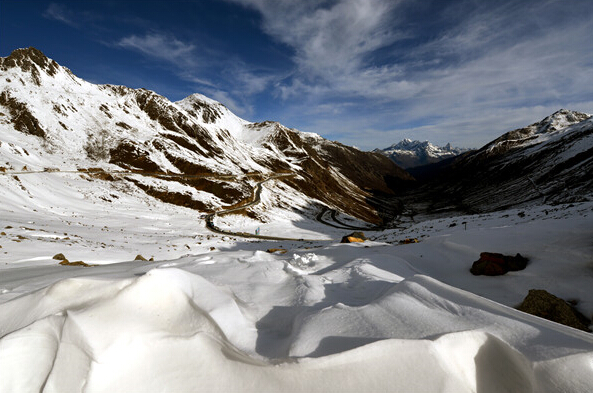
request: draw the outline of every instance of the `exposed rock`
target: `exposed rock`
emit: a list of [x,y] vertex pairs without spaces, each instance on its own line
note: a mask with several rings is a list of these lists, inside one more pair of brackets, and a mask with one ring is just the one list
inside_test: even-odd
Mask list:
[[86,267],[97,266],[95,265],[91,265],[86,263],[82,261],[69,262],[67,259],[65,259],[58,263],[61,265],[70,266],[81,266]]
[[522,256],[519,253],[514,256],[507,256],[498,253],[482,252],[479,260],[474,262],[470,270],[473,275],[481,275],[494,276],[503,275],[510,271],[524,270],[527,265],[528,259]]
[[407,238],[398,242],[401,244],[408,244],[417,243],[420,241],[416,238]]
[[367,239],[364,234],[363,232],[354,232],[351,234],[343,237],[341,241],[341,243],[348,243],[363,242]]
[[59,65],[53,60],[48,59],[42,52],[35,48],[31,47],[27,48],[15,49],[7,58],[0,58],[0,69],[5,71],[13,67],[19,67],[26,72],[32,72],[38,78],[39,72],[35,66],[44,71],[51,76],[55,75],[58,69]]
[[592,331],[587,327],[592,323],[585,316],[562,299],[544,290],[531,289],[526,297],[523,301],[517,308],[518,310],[559,323],[578,329],[590,332]]
[[53,259],[63,261],[68,259],[63,255],[65,254],[59,253],[55,255],[51,258]]
[[19,101],[10,95],[8,92],[5,91],[0,94],[0,105],[7,107],[12,118],[12,122],[17,130],[26,133],[44,138],[46,133],[39,123],[38,119],[34,116],[25,103]]
[[194,200],[191,194],[158,189],[150,185],[145,184],[131,177],[126,180],[128,180],[135,184],[147,194],[164,202],[186,207],[201,211],[205,211],[209,209],[209,206],[202,202],[197,200]]
[[135,258],[134,260],[137,261],[147,261],[147,259],[140,254],[138,254]]
[[[301,168],[298,172],[299,176],[283,179],[283,182],[299,190],[308,196],[334,206],[359,219],[376,224],[383,224],[385,220],[401,212],[393,203],[385,204],[382,199],[392,200],[395,191],[400,190],[403,185],[415,181],[410,175],[388,158],[378,153],[366,152],[334,142],[330,142],[321,138],[309,136],[276,123],[258,123],[258,127],[274,127],[275,131],[266,136],[263,146],[273,151],[280,151],[286,156],[298,161]],[[328,175],[328,166],[341,174],[339,176]]]
[[110,150],[110,163],[118,165],[126,168],[139,169],[148,172],[160,172],[160,168],[159,165],[152,161],[149,157],[150,156],[148,150],[136,143],[130,140],[122,140],[116,147]]
[[364,240],[359,238],[348,236],[346,236],[342,238],[341,243],[349,243],[364,242]]
[[279,254],[283,254],[287,253],[287,251],[286,249],[278,248],[272,248],[267,250],[268,253]]

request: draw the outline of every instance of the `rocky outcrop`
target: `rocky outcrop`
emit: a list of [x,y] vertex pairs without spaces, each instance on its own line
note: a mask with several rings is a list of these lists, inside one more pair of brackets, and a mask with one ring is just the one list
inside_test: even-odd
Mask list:
[[147,149],[135,142],[130,140],[122,140],[117,146],[110,151],[110,163],[118,165],[122,167],[149,172],[161,172],[160,166],[151,159]]
[[22,132],[37,136],[44,138],[46,133],[39,123],[38,119],[34,116],[25,103],[19,101],[11,96],[9,92],[4,91],[0,95],[0,104],[8,109],[12,119],[12,123],[14,124],[14,128]]
[[287,252],[287,250],[286,249],[278,248],[271,248],[266,250],[267,253],[278,254],[286,254]]
[[91,267],[96,266],[98,265],[88,264],[86,262],[80,261],[70,262],[66,259],[65,259],[58,263],[61,265],[66,266],[74,266]]
[[528,259],[522,256],[518,253],[514,256],[508,256],[498,253],[482,252],[480,255],[480,259],[474,262],[470,270],[473,275],[479,275],[494,276],[503,275],[510,271],[517,271],[525,269],[527,265]]
[[363,232],[354,232],[349,235],[345,236],[341,239],[341,243],[354,243],[363,242],[367,240]]
[[523,301],[517,308],[518,310],[584,331],[591,332],[588,326],[592,323],[577,310],[564,300],[544,290],[531,289],[526,297]]

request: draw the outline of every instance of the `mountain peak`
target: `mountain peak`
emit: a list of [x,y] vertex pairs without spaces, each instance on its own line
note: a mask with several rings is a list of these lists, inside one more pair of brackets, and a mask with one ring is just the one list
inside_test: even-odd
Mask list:
[[489,143],[480,149],[482,154],[491,155],[501,155],[512,149],[541,142],[549,137],[555,132],[589,119],[591,115],[585,113],[564,109],[560,109],[538,122],[530,125],[526,127],[513,130],[506,133]]
[[557,130],[571,125],[582,121],[588,119],[591,115],[584,113],[570,110],[566,109],[560,109],[536,124],[537,129],[536,133],[540,134]]
[[187,97],[182,100],[182,101],[189,102],[198,102],[203,103],[209,105],[222,105],[221,103],[217,101],[199,93],[194,93]]
[[387,149],[392,150],[411,150],[419,148],[423,148],[430,145],[429,141],[424,141],[414,140],[407,138],[405,138],[399,142],[392,145]]
[[[196,94],[174,103],[152,91],[108,85],[96,85],[78,78],[34,48],[16,50],[10,56],[0,59],[0,66],[7,70],[0,79],[1,140],[0,158],[14,168],[23,166],[25,162],[36,169],[50,167],[47,163],[52,162],[84,168],[112,165],[131,171],[183,175],[172,180],[130,179],[123,180],[158,199],[203,211],[216,210],[225,205],[236,205],[250,196],[252,188],[246,174],[266,177],[276,173],[295,173],[281,191],[296,201],[316,200],[339,209],[357,218],[375,223],[391,220],[391,210],[382,210],[383,201],[366,199],[376,190],[382,194],[393,194],[393,181],[412,182],[412,177],[383,156],[355,149],[308,134],[294,131],[275,123],[251,123],[238,117],[223,105],[202,95]],[[6,156],[5,137],[10,141],[10,153]],[[49,75],[54,66],[56,75]]]
[[38,82],[39,80],[39,71],[43,71],[50,76],[54,76],[60,67],[58,63],[48,58],[39,50],[33,47],[15,49],[7,58],[0,58],[0,70],[5,71],[12,68],[21,68],[24,72],[31,73],[34,79]]
[[427,164],[440,161],[444,159],[452,157],[467,151],[468,149],[453,147],[448,143],[445,147],[441,147],[434,145],[428,141],[411,140],[407,138],[385,149],[377,149],[376,151],[381,153],[389,157],[397,164],[404,168],[408,168]]
[[36,59],[36,62],[43,62],[48,60],[47,56],[41,51],[34,47],[29,47],[27,48],[19,48],[12,51],[8,58],[18,59],[22,59],[27,58],[32,60]]

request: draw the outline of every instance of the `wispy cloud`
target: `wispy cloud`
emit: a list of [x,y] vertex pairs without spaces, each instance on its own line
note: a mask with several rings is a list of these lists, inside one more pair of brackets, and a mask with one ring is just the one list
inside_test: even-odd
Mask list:
[[403,38],[404,34],[394,29],[394,17],[399,1],[371,0],[356,0],[324,2],[284,2],[269,0],[230,0],[257,9],[263,16],[263,29],[277,40],[292,47],[296,53],[293,58],[296,67],[292,76],[288,81],[278,86],[282,94],[286,98],[304,93],[320,94],[337,90],[343,93],[378,95],[375,81],[387,78],[392,79],[400,72],[397,66],[385,65],[378,67],[368,63],[368,58],[373,52],[390,45]]
[[244,101],[241,102],[233,96],[227,92],[222,90],[211,89],[207,89],[208,96],[222,103],[234,113],[239,116],[243,116],[248,115],[253,113],[253,107],[248,103]]
[[213,98],[223,103],[239,115],[248,115],[253,113],[253,106],[248,103],[250,96],[264,91],[276,77],[268,72],[261,73],[255,72],[251,67],[240,60],[228,61],[229,56],[208,48],[198,48],[194,43],[181,41],[172,34],[153,31],[144,35],[132,35],[122,38],[113,45],[117,47],[138,52],[150,58],[159,60],[170,66],[179,77],[189,82],[199,85],[201,91],[208,94]]
[[64,23],[72,27],[79,27],[79,24],[77,20],[76,15],[63,5],[56,3],[50,3],[47,8],[43,14],[45,18],[56,20],[60,22]]
[[[590,82],[593,78],[593,12],[588,1],[512,1],[490,2],[458,1],[429,16],[441,23],[426,35],[422,23],[410,27],[405,17],[412,2],[383,0],[342,0],[327,2],[278,2],[271,0],[229,0],[258,10],[263,18],[263,30],[279,41],[293,48],[295,69],[292,77],[277,86],[278,94],[287,99],[297,96],[306,98],[308,102],[337,107],[349,102],[372,114],[362,123],[352,113],[344,112],[345,119],[336,118],[329,109],[327,118],[317,116],[307,129],[313,131],[335,129],[347,138],[365,129],[378,135],[383,131],[383,138],[374,138],[374,143],[390,144],[404,132],[416,133],[412,137],[444,140],[447,136],[477,144],[484,143],[510,128],[525,125],[524,121],[536,121],[532,116],[546,115],[569,102],[581,107],[593,96]],[[381,63],[381,55],[389,60]],[[315,108],[306,112],[314,114]]]
[[194,52],[195,48],[194,44],[182,42],[171,35],[153,32],[142,36],[132,35],[120,39],[116,44],[116,46],[137,51],[145,55],[177,64],[191,62],[190,58],[195,56]]
[[[73,9],[61,3],[51,3],[44,12],[44,17],[63,23],[80,31],[85,31],[85,24],[92,24],[94,30],[106,33],[95,36],[95,40],[103,45],[137,53],[157,62],[160,66],[185,81],[196,90],[187,93],[200,92],[209,93],[241,115],[251,115],[255,109],[249,102],[252,95],[260,93],[266,89],[280,77],[272,70],[248,64],[234,55],[222,52],[214,47],[196,43],[186,31],[185,38],[179,38],[170,30],[162,30],[151,26],[151,22],[127,15],[119,15],[118,17],[131,33],[125,34],[118,28],[112,27],[102,15]],[[114,36],[119,38],[105,38]]]

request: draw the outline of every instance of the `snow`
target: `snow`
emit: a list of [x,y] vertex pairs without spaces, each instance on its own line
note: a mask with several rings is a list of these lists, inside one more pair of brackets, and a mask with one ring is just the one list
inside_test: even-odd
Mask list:
[[[0,243],[0,391],[313,391],[412,391],[471,392],[494,391],[581,392],[593,385],[593,335],[513,310],[531,288],[542,288],[561,297],[576,300],[584,315],[593,315],[592,270],[593,203],[538,207],[487,214],[425,220],[398,230],[366,233],[372,240],[359,244],[338,244],[337,239],[347,231],[323,226],[303,210],[299,214],[273,205],[275,196],[283,199],[286,185],[275,181],[266,183],[262,195],[264,222],[258,225],[277,236],[309,236],[316,242],[248,240],[210,233],[195,211],[159,202],[136,190],[114,188],[113,183],[91,182],[74,173],[31,173],[18,177],[29,194],[20,191],[11,175],[0,176],[3,204]],[[468,270],[481,251],[520,253],[530,259],[527,269],[500,277],[473,277]],[[230,215],[217,218],[236,231],[250,231],[257,221]],[[61,266],[50,257],[60,251],[70,259],[99,264],[92,267]],[[400,246],[399,239],[417,237],[421,242]],[[156,259],[150,262],[132,261],[137,253]],[[288,249],[286,254],[264,252],[271,247]],[[111,203],[100,198],[111,195]]]
[[[559,139],[566,134],[592,127],[592,115],[585,113],[577,112],[561,109],[538,123],[535,123],[521,130],[521,135],[513,137],[508,136],[514,132],[512,131],[504,135],[486,146],[488,152],[492,152],[499,147],[512,142],[514,148],[534,146],[536,150],[546,149],[546,145]],[[591,146],[586,143],[582,143],[582,147]],[[531,151],[527,150],[528,154]]]
[[[587,316],[593,315],[592,272],[593,203],[534,207],[487,214],[440,218],[422,217],[401,224],[403,229],[365,233],[371,240],[361,244],[338,244],[339,239],[350,231],[326,226],[314,219],[318,211],[316,202],[295,195],[287,185],[275,180],[264,183],[256,220],[240,214],[218,216],[215,223],[224,229],[252,233],[258,226],[263,234],[311,241],[266,241],[215,234],[206,230],[203,213],[159,202],[125,182],[96,180],[81,172],[43,172],[43,166],[76,169],[74,164],[61,162],[61,155],[41,155],[36,147],[14,139],[1,145],[3,160],[17,170],[23,165],[33,168],[15,176],[1,173],[0,275],[0,391],[271,391],[494,391],[581,392],[593,385],[593,336],[513,310],[531,288],[544,289],[564,299],[576,300],[578,309]],[[529,257],[528,269],[498,277],[473,277],[468,269],[482,250]],[[98,265],[91,267],[61,266],[51,256],[63,252],[68,259]],[[180,184],[134,175],[140,181],[184,191]],[[416,237],[420,243],[400,245],[399,240]],[[273,247],[287,249],[285,254],[265,252]],[[154,262],[132,261],[138,253]],[[357,222],[340,217],[354,226]]]

